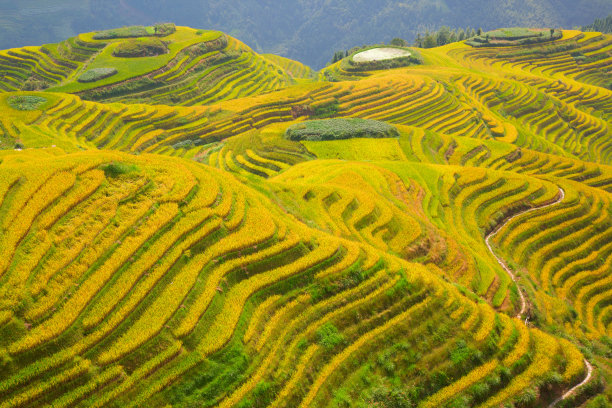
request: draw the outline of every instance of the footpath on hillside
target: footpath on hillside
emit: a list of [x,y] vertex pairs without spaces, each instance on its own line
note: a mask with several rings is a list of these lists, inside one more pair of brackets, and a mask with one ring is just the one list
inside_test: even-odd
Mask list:
[[[522,321],[526,326],[528,323],[528,319],[522,320],[527,309],[527,304],[526,297],[523,292],[518,283],[518,279],[515,273],[508,267],[506,262],[501,257],[496,254],[491,245],[490,241],[494,237],[507,225],[513,220],[528,213],[547,208],[560,204],[565,199],[565,191],[559,187],[559,198],[553,202],[545,205],[532,208],[518,213],[508,218],[487,235],[485,241],[487,248],[501,266],[511,278],[515,284],[520,298],[521,306],[519,311],[516,317]],[[571,388],[560,397],[553,401],[548,407],[551,408],[560,402],[575,394],[578,389],[586,384],[591,380],[593,369],[592,365],[584,358],[584,363],[587,369],[587,373],[583,381]]]

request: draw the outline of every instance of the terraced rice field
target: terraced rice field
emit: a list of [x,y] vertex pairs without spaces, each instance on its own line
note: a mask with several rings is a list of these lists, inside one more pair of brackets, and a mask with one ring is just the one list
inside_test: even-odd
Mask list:
[[[180,27],[169,38],[169,54],[132,61],[115,61],[111,51],[121,40],[94,40],[92,32],[57,44],[0,51],[0,407],[42,406],[65,407],[476,407],[591,407],[612,402],[612,232],[611,35],[567,31],[553,44],[497,48],[472,48],[462,42],[422,51],[423,65],[379,71],[347,72],[338,63],[317,74],[301,63],[272,55],[258,55],[240,41],[222,33]],[[327,117],[365,118],[393,124],[400,137],[296,142],[284,136],[289,126]],[[85,85],[76,79],[95,67],[117,68],[117,74]]]

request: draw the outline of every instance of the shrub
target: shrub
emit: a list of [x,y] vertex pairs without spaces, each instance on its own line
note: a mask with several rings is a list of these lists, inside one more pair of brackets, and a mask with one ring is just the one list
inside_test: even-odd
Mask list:
[[318,105],[312,106],[313,110],[312,116],[315,118],[329,118],[334,116],[338,113],[340,105],[337,100],[335,100]]
[[95,82],[109,77],[115,75],[118,71],[114,68],[96,68],[88,70],[84,73],[78,78],[78,82],[86,83]]
[[172,34],[176,32],[176,28],[175,24],[171,23],[159,23],[153,26],[153,28],[155,35],[160,36],[166,36]]
[[585,408],[603,408],[610,407],[612,403],[605,395],[599,395],[588,403]]
[[548,30],[540,29],[519,28],[507,28],[499,29],[480,34],[465,42],[474,47],[495,46],[511,46],[531,44],[555,40],[562,38],[562,31],[553,29]]
[[132,58],[139,57],[147,57],[161,55],[168,52],[168,47],[164,42],[156,38],[144,38],[140,39],[134,39],[122,42],[117,46],[113,52],[114,57]]
[[151,35],[145,26],[129,26],[120,28],[102,31],[98,32],[92,37],[99,40],[108,39],[124,38],[137,37],[149,36]]
[[9,105],[13,108],[18,110],[25,111],[31,111],[36,110],[45,103],[47,102],[47,99],[43,97],[31,95],[21,95],[17,96],[11,96],[8,100]]
[[116,178],[116,177],[136,171],[138,169],[134,165],[130,165],[123,163],[115,162],[106,165],[102,167],[106,177]]
[[125,38],[143,37],[158,36],[166,36],[176,32],[176,26],[172,23],[158,23],[151,27],[147,27],[140,25],[134,26],[130,26],[102,31],[96,33],[92,38],[99,40]]
[[401,38],[395,38],[391,40],[390,45],[402,47],[404,47],[408,46],[408,42],[405,40]]
[[324,347],[329,350],[332,349],[343,341],[344,337],[339,332],[337,328],[333,324],[328,322],[319,328],[316,333],[318,343]]
[[285,133],[285,137],[290,140],[297,141],[312,141],[335,140],[355,138],[384,138],[399,137],[399,133],[395,127],[386,123],[373,120],[360,119],[356,118],[350,118],[346,119],[336,119],[314,120],[296,124],[288,128]]
[[38,91],[43,90],[49,88],[50,84],[47,81],[35,78],[36,77],[31,77],[22,85],[22,90],[27,91]]

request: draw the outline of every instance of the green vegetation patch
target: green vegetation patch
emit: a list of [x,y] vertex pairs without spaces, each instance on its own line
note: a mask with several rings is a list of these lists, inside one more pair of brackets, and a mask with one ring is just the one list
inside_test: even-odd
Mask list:
[[549,41],[553,41],[562,38],[562,31],[558,29],[538,29],[517,27],[515,28],[507,28],[499,29],[480,34],[466,41],[466,44],[476,47],[495,46],[511,46],[532,44]]
[[47,99],[43,97],[31,95],[20,95],[18,96],[12,96],[8,98],[8,102],[11,107],[17,110],[24,111],[33,111],[38,109],[47,102]]
[[118,72],[116,68],[95,68],[87,71],[81,75],[78,79],[78,81],[84,83],[95,82],[109,77],[114,75]]
[[142,38],[138,39],[132,39],[121,43],[113,50],[113,56],[127,58],[148,57],[162,55],[168,53],[168,46],[162,41],[156,38]]
[[98,40],[138,37],[159,36],[164,36],[172,34],[176,31],[176,26],[170,22],[148,27],[138,25],[125,27],[97,32],[92,38]]
[[104,171],[106,177],[111,178],[116,178],[120,176],[138,171],[138,168],[134,165],[118,162],[113,162],[106,165],[102,166],[102,170]]
[[317,342],[324,347],[329,350],[333,349],[339,344],[343,342],[344,338],[338,330],[332,323],[328,322],[319,328],[316,332],[317,338]]
[[335,140],[358,138],[384,138],[399,137],[399,133],[396,128],[386,123],[378,121],[354,118],[336,119],[314,120],[296,124],[289,127],[285,133],[285,137],[290,140],[297,141],[312,141]]

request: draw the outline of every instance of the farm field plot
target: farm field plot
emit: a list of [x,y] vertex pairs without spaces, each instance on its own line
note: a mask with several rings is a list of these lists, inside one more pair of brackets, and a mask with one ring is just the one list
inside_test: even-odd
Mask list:
[[[428,49],[371,46],[317,72],[302,64],[276,55],[259,55],[237,39],[220,32],[164,24],[86,33],[57,44],[0,51],[0,407],[302,407],[589,408],[612,405],[612,104],[612,35],[557,30],[499,29],[474,40]],[[386,49],[400,53],[385,63],[368,65]]]

